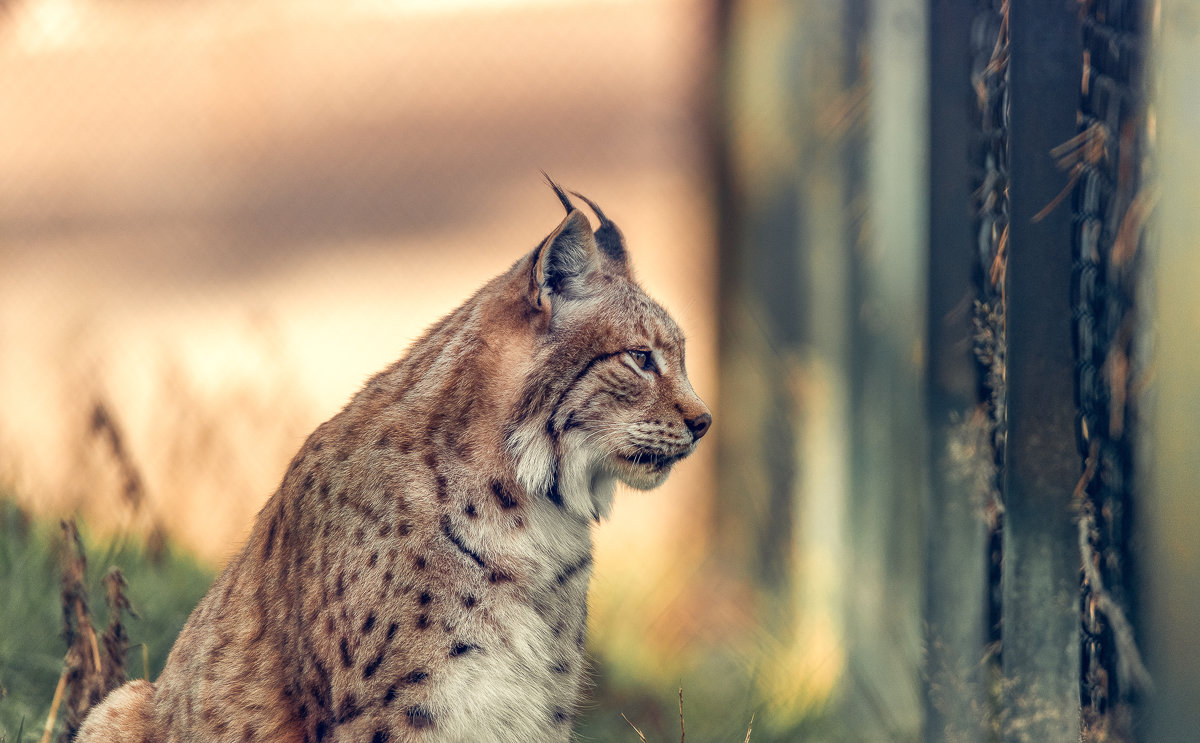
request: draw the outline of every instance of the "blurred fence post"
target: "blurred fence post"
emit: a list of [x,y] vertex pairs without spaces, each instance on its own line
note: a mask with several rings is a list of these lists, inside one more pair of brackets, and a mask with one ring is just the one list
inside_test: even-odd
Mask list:
[[1072,510],[1072,494],[1083,470],[1076,450],[1073,345],[1070,296],[1072,276],[1072,212],[1067,201],[1049,209],[1067,185],[1069,176],[1056,166],[1051,150],[1076,136],[1082,54],[1078,10],[1072,3],[1037,0],[1010,0],[1011,89],[1010,158],[1012,213],[1007,267],[1008,423],[1004,501],[1002,661],[1005,679],[1005,706],[1015,721],[1005,725],[1005,742],[1072,741],[1079,739],[1080,559]]
[[1195,337],[1200,324],[1200,207],[1200,189],[1196,181],[1200,168],[1200,95],[1196,86],[1200,76],[1200,7],[1189,0],[1162,0],[1154,84],[1154,109],[1158,141],[1155,159],[1159,177],[1157,239],[1153,241],[1153,367],[1147,450],[1141,468],[1147,488],[1139,510],[1142,589],[1143,641],[1155,689],[1143,714],[1144,741],[1148,743],[1180,743],[1197,740],[1200,729],[1200,642],[1196,637],[1200,618],[1200,425],[1200,348]]
[[794,540],[796,405],[791,379],[804,335],[803,302],[805,276],[798,244],[806,215],[798,192],[799,144],[791,140],[789,113],[804,104],[795,91],[804,89],[803,71],[780,63],[802,33],[801,12],[776,2],[754,9],[739,8],[726,32],[718,149],[720,208],[719,282],[721,361],[721,406],[728,414],[716,413],[721,426],[718,476],[719,482],[713,525],[722,566],[751,580],[758,589],[787,605]]
[[[837,4],[813,1],[739,4],[727,53],[729,177],[722,246],[722,405],[726,410],[716,523],[725,565],[745,570],[778,613],[765,618],[767,629],[802,659],[790,669],[796,689],[811,686],[823,694],[837,678],[846,721],[865,739],[914,739],[919,725],[920,567],[920,506],[924,461],[920,376],[924,239],[924,6],[921,0],[886,5],[867,0]],[[872,107],[875,74],[887,77],[887,105]]]
[[971,195],[976,187],[970,153],[974,147],[971,84],[971,32],[977,4],[960,0],[932,0],[929,23],[929,215],[927,391],[927,412],[930,426],[929,485],[925,506],[924,687],[924,739],[929,743],[982,741],[987,719],[982,669],[987,637],[988,567],[988,533],[982,513],[984,496],[975,482],[993,467],[994,454],[989,446],[973,447],[985,437],[971,436],[977,407],[978,386],[972,329],[976,240]]
[[914,741],[921,728],[921,635],[923,552],[922,503],[927,486],[927,457],[922,358],[926,311],[928,156],[927,3],[923,0],[870,0],[844,4],[847,87],[852,100],[863,98],[863,123],[852,127],[846,144],[848,169],[847,216],[850,225],[843,250],[849,261],[849,314],[844,321],[849,344],[850,451],[845,534],[848,557],[846,618],[848,673],[844,694],[852,731],[861,740]]

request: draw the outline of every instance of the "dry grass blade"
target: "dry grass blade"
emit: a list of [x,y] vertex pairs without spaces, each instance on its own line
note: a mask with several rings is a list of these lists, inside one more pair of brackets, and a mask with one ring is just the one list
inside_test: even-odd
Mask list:
[[[42,738],[40,739],[40,743],[50,743],[52,732],[57,718],[58,710],[62,700],[67,680],[68,669],[65,665],[59,678],[47,718]],[[19,731],[17,740],[21,741],[21,735]]]
[[622,717],[638,735],[642,743],[648,743],[643,733],[626,717],[624,713],[620,713]]
[[749,743],[751,735],[754,718],[753,714],[749,723],[744,743]]

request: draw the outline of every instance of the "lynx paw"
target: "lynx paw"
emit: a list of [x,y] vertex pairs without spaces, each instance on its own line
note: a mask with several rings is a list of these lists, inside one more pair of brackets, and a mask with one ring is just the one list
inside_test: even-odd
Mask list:
[[134,680],[114,690],[88,714],[75,739],[76,743],[154,743],[152,732],[154,687],[147,680]]

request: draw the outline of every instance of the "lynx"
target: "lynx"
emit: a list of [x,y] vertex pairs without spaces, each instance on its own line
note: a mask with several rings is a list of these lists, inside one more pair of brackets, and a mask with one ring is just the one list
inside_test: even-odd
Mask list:
[[617,480],[639,490],[656,487],[709,429],[712,417],[685,374],[683,336],[673,320],[632,278],[623,234],[592,201],[576,193],[600,221],[596,230],[566,192],[547,178],[568,214],[541,244],[425,333],[402,359],[369,381],[341,412],[315,430],[290,463],[281,485],[258,515],[250,539],[219,576],[184,627],[157,682],[135,681],[117,689],[86,718],[78,741],[352,741],[357,742],[569,741],[584,674],[587,592],[593,565],[591,527],[609,514]]

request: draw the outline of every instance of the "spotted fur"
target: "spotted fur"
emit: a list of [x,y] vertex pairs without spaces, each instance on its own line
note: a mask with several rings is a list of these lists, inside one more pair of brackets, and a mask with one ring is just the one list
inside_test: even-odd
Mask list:
[[568,741],[583,679],[587,592],[593,565],[591,526],[609,513],[616,481],[641,489],[656,487],[706,432],[712,418],[686,378],[683,335],[670,317],[632,279],[622,233],[587,199],[601,222],[597,230],[553,182],[568,215],[541,244],[429,330],[402,359],[373,378],[338,415],[316,429],[292,461],[277,492],[259,513],[248,543],[225,569],[187,622],[157,683],[134,682],[117,690],[87,717],[79,741],[276,741],[290,743],[325,741]]

